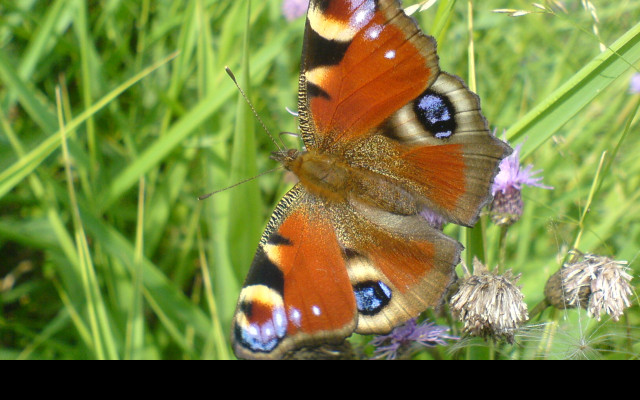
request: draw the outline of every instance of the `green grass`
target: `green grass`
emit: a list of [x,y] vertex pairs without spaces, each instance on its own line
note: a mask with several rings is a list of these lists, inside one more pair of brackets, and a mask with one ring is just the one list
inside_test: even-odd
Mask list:
[[[304,19],[288,22],[280,14],[281,1],[218,0],[112,2],[0,0],[0,359],[233,359],[229,346],[229,326],[237,297],[263,228],[276,202],[289,186],[280,173],[271,173],[200,202],[199,195],[232,185],[276,166],[267,156],[274,148],[223,69],[228,64],[272,132],[296,131],[296,120],[285,110],[296,106],[297,80]],[[530,310],[543,300],[544,282],[558,269],[569,248],[629,260],[637,289],[640,247],[640,134],[637,118],[640,96],[628,93],[629,79],[640,65],[640,0],[593,1],[598,20],[577,1],[564,1],[567,11],[544,12],[521,0],[480,0],[473,3],[473,59],[469,55],[469,2],[440,0],[430,9],[415,15],[424,30],[437,36],[442,69],[474,80],[489,124],[513,144],[523,142],[524,163],[543,169],[544,182],[556,189],[524,188],[525,214],[507,233],[505,266],[522,275],[519,282]],[[639,300],[636,296],[620,322],[591,320],[583,311],[546,310],[533,318],[517,337],[517,345],[491,344],[468,337],[453,345],[417,355],[422,358],[638,358],[640,333]],[[485,219],[473,231],[448,226],[446,231],[466,243],[465,261],[480,253],[491,267],[498,263],[500,230]],[[516,18],[491,11],[506,8],[539,11]]]

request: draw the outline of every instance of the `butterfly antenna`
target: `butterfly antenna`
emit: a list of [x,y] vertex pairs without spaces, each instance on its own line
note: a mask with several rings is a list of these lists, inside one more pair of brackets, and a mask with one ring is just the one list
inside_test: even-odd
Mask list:
[[267,171],[261,173],[257,175],[239,182],[225,188],[221,189],[215,191],[198,197],[198,200],[204,200],[216,194],[227,190],[245,183],[272,172],[276,171],[283,168],[283,166],[281,165],[277,167]]
[[279,151],[283,151],[282,147],[279,145],[263,121],[258,114],[256,110],[238,83],[235,76],[228,66],[225,66],[225,70],[232,80],[252,111],[254,115]]

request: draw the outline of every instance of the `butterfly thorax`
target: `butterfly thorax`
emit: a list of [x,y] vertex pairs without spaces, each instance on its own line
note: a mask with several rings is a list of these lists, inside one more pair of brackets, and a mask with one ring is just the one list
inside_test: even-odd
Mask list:
[[312,150],[303,152],[292,149],[285,151],[273,152],[271,158],[277,160],[288,170],[294,173],[308,192],[328,202],[334,203],[349,202],[357,202],[362,203],[397,214],[406,215],[412,215],[418,213],[421,207],[418,203],[414,194],[396,181],[370,170],[359,168],[341,161],[343,158],[327,153],[323,153]]

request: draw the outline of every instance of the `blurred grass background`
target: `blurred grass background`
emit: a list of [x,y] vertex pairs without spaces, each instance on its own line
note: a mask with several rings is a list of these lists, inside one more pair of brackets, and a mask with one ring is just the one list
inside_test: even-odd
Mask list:
[[[223,70],[228,64],[272,132],[296,132],[296,121],[284,107],[295,108],[304,17],[290,22],[282,16],[281,1],[216,0],[160,1],[0,0],[0,359],[233,359],[229,346],[229,326],[237,296],[265,224],[276,202],[291,184],[278,171],[201,201],[196,196],[231,185],[276,166],[267,156],[274,148]],[[523,275],[519,281],[530,309],[543,299],[544,284],[572,247],[629,261],[637,289],[640,247],[640,138],[636,116],[640,95],[629,93],[629,81],[640,65],[640,0],[547,1],[548,13],[521,0],[486,0],[473,2],[473,26],[469,27],[469,1],[439,0],[431,9],[415,14],[425,32],[437,36],[442,69],[475,80],[486,117],[501,136],[504,129],[511,144],[523,143],[524,162],[544,171],[544,183],[556,189],[524,188],[525,214],[507,233],[507,267]],[[518,345],[495,348],[480,340],[464,340],[464,351],[440,349],[422,356],[453,358],[639,358],[640,317],[637,295],[621,322],[589,320],[583,311],[547,311],[534,319],[518,338]],[[497,264],[499,230],[484,219],[472,232],[451,226],[445,231],[466,243],[465,260],[480,254],[490,266]],[[493,9],[536,11],[516,18]],[[469,57],[469,29],[473,34],[473,59]]]

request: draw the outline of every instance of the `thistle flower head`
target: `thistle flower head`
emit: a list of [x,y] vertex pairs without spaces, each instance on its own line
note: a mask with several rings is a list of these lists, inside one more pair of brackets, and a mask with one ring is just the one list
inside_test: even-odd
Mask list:
[[515,147],[512,154],[502,160],[499,166],[500,170],[496,176],[492,188],[492,192],[494,199],[490,208],[492,220],[497,224],[506,226],[510,225],[519,220],[523,210],[523,205],[521,191],[523,185],[533,186],[548,189],[554,189],[541,183],[543,176],[536,176],[541,170],[532,171],[534,165],[528,165],[523,169],[520,164],[520,155],[521,143]]
[[283,14],[288,21],[292,21],[300,17],[304,16],[307,10],[309,4],[309,0],[284,0],[282,4],[282,10]]
[[520,276],[514,276],[511,271],[507,271],[503,276],[490,271],[479,261],[475,258],[473,276],[466,270],[466,276],[461,282],[458,290],[451,299],[451,309],[454,315],[464,323],[464,331],[474,336],[490,337],[495,340],[503,339],[513,344],[515,331],[528,319],[528,311],[521,289],[515,284]]
[[424,217],[429,225],[438,230],[442,231],[444,225],[447,221],[443,217],[429,209],[425,208],[420,213],[421,216]]
[[627,261],[616,261],[611,258],[592,254],[582,254],[574,251],[577,259],[567,263],[547,281],[545,288],[545,295],[548,302],[558,309],[563,309],[581,307],[587,310],[589,316],[600,320],[602,314],[609,314],[616,322],[623,313],[624,309],[630,306],[629,296],[633,294],[630,282],[632,277],[628,272]]
[[635,73],[632,77],[630,81],[629,92],[633,94],[637,94],[640,93],[640,73]]
[[377,347],[374,353],[374,358],[379,359],[395,359],[399,357],[409,357],[417,345],[425,347],[434,347],[437,345],[447,345],[446,340],[457,340],[458,338],[447,334],[449,327],[438,326],[430,322],[425,322],[418,324],[414,318],[403,325],[395,328],[390,334],[375,337],[370,343]]

